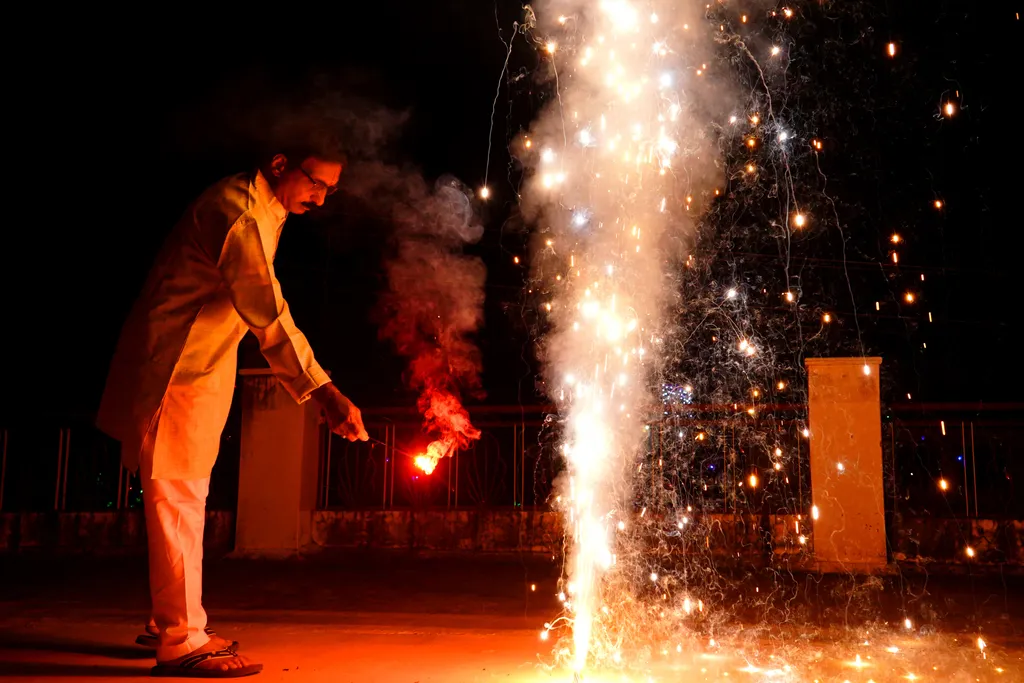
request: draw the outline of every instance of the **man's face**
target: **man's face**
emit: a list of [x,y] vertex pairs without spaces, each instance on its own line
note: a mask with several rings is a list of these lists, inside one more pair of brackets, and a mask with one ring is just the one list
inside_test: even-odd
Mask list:
[[311,209],[322,206],[327,196],[336,190],[343,167],[341,163],[321,160],[311,156],[300,163],[295,163],[279,155],[272,164],[272,171],[276,177],[274,192],[277,198],[289,213],[302,214]]

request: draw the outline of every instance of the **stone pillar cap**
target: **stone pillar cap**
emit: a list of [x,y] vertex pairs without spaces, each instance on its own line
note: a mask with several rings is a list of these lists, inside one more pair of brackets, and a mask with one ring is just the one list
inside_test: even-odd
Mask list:
[[813,366],[830,366],[853,365],[862,365],[867,364],[871,366],[879,366],[882,361],[882,357],[831,357],[829,358],[805,358],[805,365],[809,368]]

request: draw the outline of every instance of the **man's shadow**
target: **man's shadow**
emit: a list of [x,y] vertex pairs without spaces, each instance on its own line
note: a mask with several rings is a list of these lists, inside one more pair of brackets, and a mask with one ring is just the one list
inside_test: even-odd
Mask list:
[[[0,676],[72,676],[119,677],[148,676],[151,666],[142,667],[130,666],[77,664],[46,661],[46,653],[61,653],[97,656],[123,660],[148,660],[153,663],[153,651],[145,648],[119,645],[50,636],[28,636],[22,633],[0,632]],[[3,650],[23,652],[39,652],[41,661],[3,661]]]

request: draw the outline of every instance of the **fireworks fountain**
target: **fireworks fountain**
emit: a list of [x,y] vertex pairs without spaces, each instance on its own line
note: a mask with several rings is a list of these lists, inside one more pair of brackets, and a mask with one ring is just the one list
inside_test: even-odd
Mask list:
[[715,147],[701,121],[717,92],[700,81],[704,67],[696,58],[702,43],[690,26],[704,10],[694,3],[635,3],[607,0],[588,4],[554,3],[540,19],[549,23],[552,37],[542,45],[556,77],[562,78],[558,99],[523,140],[521,152],[533,170],[523,207],[541,225],[536,262],[540,279],[554,277],[558,285],[543,306],[550,316],[551,330],[542,344],[548,383],[564,419],[563,449],[569,471],[560,500],[565,511],[572,548],[564,598],[572,626],[571,668],[579,674],[589,663],[620,656],[594,634],[610,611],[602,593],[610,584],[606,576],[617,571],[616,533],[629,524],[633,477],[643,472],[637,456],[648,418],[659,397],[654,389],[663,355],[665,318],[676,280],[671,273],[684,263],[685,244],[703,197],[713,193],[713,180],[717,177]]
[[[605,669],[648,673],[654,654],[690,651],[712,659],[724,642],[746,665],[734,671],[794,681],[795,665],[822,658],[822,650],[774,646],[763,652],[758,639],[789,619],[795,608],[776,584],[765,597],[757,584],[726,586],[711,560],[713,525],[686,504],[704,476],[680,474],[715,438],[702,428],[679,427],[680,441],[651,457],[651,422],[664,422],[666,404],[702,396],[708,405],[732,405],[732,449],[719,438],[714,446],[736,458],[736,424],[768,459],[767,468],[736,473],[715,484],[735,516],[737,496],[768,505],[767,489],[803,492],[804,483],[787,475],[800,472],[799,456],[782,447],[778,435],[787,429],[797,441],[809,434],[799,419],[773,417],[766,401],[788,395],[790,406],[806,398],[798,369],[803,357],[819,350],[864,355],[856,313],[841,343],[827,335],[837,318],[822,302],[809,305],[786,265],[784,282],[759,282],[757,292],[782,299],[781,328],[747,308],[749,296],[734,271],[725,285],[713,266],[723,250],[747,241],[735,192],[746,191],[774,207],[761,216],[788,264],[793,246],[830,220],[843,232],[832,198],[820,188],[802,197],[794,178],[798,143],[823,179],[817,156],[825,147],[820,139],[797,133],[781,117],[772,89],[785,82],[786,46],[737,32],[749,19],[743,8],[694,1],[554,0],[528,10],[527,33],[534,36],[557,95],[512,150],[527,169],[520,200],[525,217],[535,225],[532,281],[547,328],[540,344],[547,390],[559,409],[559,447],[568,467],[555,503],[565,515],[567,554],[562,590],[563,616],[544,625],[541,638],[565,634],[554,649],[557,659],[577,676]],[[840,634],[821,632],[837,670],[896,665],[904,650],[892,643],[914,630],[909,618]],[[735,638],[723,633],[726,619],[745,609],[765,615],[762,624]],[[814,541],[800,514],[788,537],[796,558]],[[849,577],[833,597],[850,604],[856,592],[878,590],[878,584]],[[797,16],[792,8],[751,8],[783,24]],[[806,515],[808,503],[776,499],[775,505]],[[677,488],[668,492],[662,470],[672,458]],[[699,224],[707,214],[729,227],[717,232]],[[835,280],[843,295],[856,305],[848,277]],[[808,340],[802,335],[808,320],[821,329]],[[874,638],[890,642],[883,652],[870,649]],[[916,680],[909,661],[899,663],[909,680]],[[795,352],[786,334],[802,340]]]

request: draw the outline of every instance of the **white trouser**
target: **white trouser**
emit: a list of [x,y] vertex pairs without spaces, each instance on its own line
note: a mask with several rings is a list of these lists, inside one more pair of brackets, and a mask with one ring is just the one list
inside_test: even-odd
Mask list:
[[210,479],[188,480],[158,480],[145,478],[145,473],[141,481],[148,540],[149,574],[152,605],[152,621],[158,634],[157,660],[164,661],[179,658],[205,645],[210,640],[205,631],[207,616],[202,605],[202,572],[205,511]]

